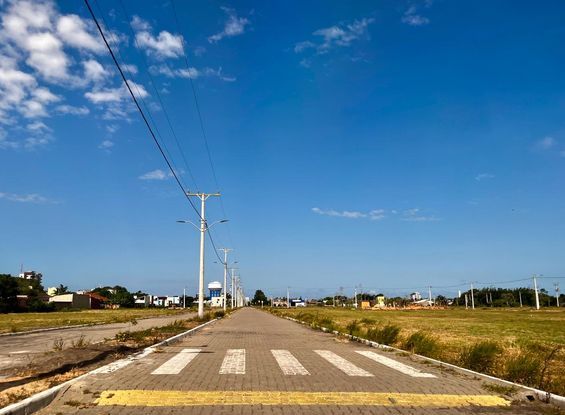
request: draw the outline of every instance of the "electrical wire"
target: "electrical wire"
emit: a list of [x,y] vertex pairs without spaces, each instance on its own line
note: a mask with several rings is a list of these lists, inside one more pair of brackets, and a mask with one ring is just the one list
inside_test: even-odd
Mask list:
[[[173,166],[172,162],[164,151],[151,126],[132,89],[116,56],[113,51],[95,14],[88,0],[83,0],[113,60],[128,91],[149,132],[161,155],[165,161],[171,173],[180,189],[192,208],[201,220],[203,219],[200,213],[192,201],[180,179],[175,168]],[[222,264],[223,262],[219,254],[209,230],[208,235],[213,246],[215,254]]]
[[[213,176],[214,182],[219,193],[221,190],[211,154],[207,135],[196,89],[193,79],[189,75],[188,79],[191,87],[192,95],[194,100],[200,126],[202,136]],[[190,71],[190,65],[188,59],[184,37],[181,36],[182,52],[183,58],[187,71]],[[171,7],[173,14],[176,27],[178,33],[182,33],[180,26],[180,22],[177,14],[174,0],[171,0]],[[228,239],[233,248],[233,240],[229,223],[226,225],[228,233]],[[222,197],[220,197],[220,205],[224,218],[228,218],[226,212]]]

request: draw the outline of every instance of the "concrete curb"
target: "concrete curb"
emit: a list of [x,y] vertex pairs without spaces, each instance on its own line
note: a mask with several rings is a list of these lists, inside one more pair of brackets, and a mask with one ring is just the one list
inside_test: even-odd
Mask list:
[[0,409],[0,415],[26,415],[31,414],[45,407],[52,402],[59,392],[69,387],[73,384],[91,375],[101,373],[110,373],[120,369],[136,361],[145,357],[154,352],[160,347],[169,345],[179,341],[191,334],[220,319],[216,318],[165,340],[161,342],[146,348],[141,351],[119,360],[93,370],[63,383],[29,397],[21,401]]
[[[513,386],[531,392],[539,400],[546,403],[550,403],[560,407],[565,408],[565,397],[509,381],[461,367],[424,356],[412,353],[411,355],[430,362],[476,376],[487,379],[499,382],[509,386]],[[403,353],[411,353],[395,347],[382,344],[362,338],[322,327],[318,327],[321,331],[348,338],[367,345],[371,347],[384,350],[395,351]],[[314,329],[317,328],[308,323],[291,317],[283,316],[286,319]]]
[[[58,330],[62,330],[79,328],[86,327],[94,327],[112,324],[126,324],[130,321],[124,321],[122,322],[113,322],[91,323],[65,326],[44,328],[18,332],[0,333],[0,337],[15,336],[46,332]],[[169,316],[151,316],[147,317],[142,317],[134,320],[145,320],[153,318],[167,317]],[[177,315],[182,317],[182,314]]]

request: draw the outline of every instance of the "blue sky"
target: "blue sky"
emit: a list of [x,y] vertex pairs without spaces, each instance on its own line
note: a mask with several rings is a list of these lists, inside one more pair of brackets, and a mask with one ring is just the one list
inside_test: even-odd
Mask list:
[[[504,1],[481,3],[447,1],[311,2],[174,2],[180,24],[176,25],[171,1],[142,2],[98,0],[93,9],[106,29],[136,93],[142,99],[183,181],[191,190],[223,191],[222,203],[212,198],[206,207],[210,221],[228,217],[230,225],[218,224],[213,233],[217,246],[232,246],[245,287],[279,295],[290,285],[292,293],[317,297],[361,284],[365,289],[400,295],[432,285],[437,292],[455,293],[457,283],[516,280],[538,273],[553,277],[564,277],[565,215],[565,124],[563,116],[565,108],[563,1],[548,1],[534,7],[529,1]],[[76,290],[111,283],[162,294],[196,290],[199,233],[175,220],[196,218],[167,170],[130,100],[82,2],[0,1],[0,227],[0,272],[18,273],[20,265],[43,272],[46,285],[65,284]],[[190,78],[196,88],[218,183],[214,180],[190,87]],[[222,278],[222,268],[207,245],[207,281]],[[170,132],[167,114],[187,161],[186,165]],[[551,288],[550,277],[541,284]]]

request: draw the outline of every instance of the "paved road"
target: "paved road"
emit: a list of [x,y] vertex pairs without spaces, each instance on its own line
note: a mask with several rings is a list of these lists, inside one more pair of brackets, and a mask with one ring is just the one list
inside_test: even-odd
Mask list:
[[537,413],[529,408],[510,407],[507,400],[484,389],[481,380],[414,361],[409,357],[378,351],[363,345],[336,340],[332,335],[311,330],[298,324],[252,309],[242,309],[230,317],[214,323],[181,342],[140,359],[116,371],[93,375],[75,384],[57,397],[41,414],[168,414],[432,414],[456,414]]
[[19,335],[9,336],[0,336],[0,370],[20,365],[26,363],[32,362],[34,355],[53,350],[54,342],[59,339],[63,339],[65,348],[69,346],[83,336],[92,343],[96,343],[105,339],[114,337],[119,331],[130,330],[134,331],[167,325],[175,320],[193,317],[195,313],[186,313],[169,316],[157,317],[137,320],[138,324],[134,325],[130,323],[116,323],[83,327],[77,328],[56,330]]

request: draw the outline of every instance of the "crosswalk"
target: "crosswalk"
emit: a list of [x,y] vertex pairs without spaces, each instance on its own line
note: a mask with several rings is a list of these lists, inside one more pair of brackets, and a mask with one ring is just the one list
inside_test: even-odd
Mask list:
[[[348,376],[357,377],[374,377],[375,373],[379,374],[378,368],[373,365],[367,370],[362,368],[336,353],[329,350],[312,350],[313,354]],[[435,378],[436,376],[377,353],[365,350],[357,350],[357,354],[368,359],[367,363],[372,362],[396,371],[404,375],[415,378]],[[193,361],[202,353],[202,349],[184,348],[151,372],[152,375],[178,375]],[[270,352],[283,374],[289,376],[307,376],[312,373],[288,350],[275,349]],[[227,349],[218,372],[221,375],[246,375],[246,349]]]

